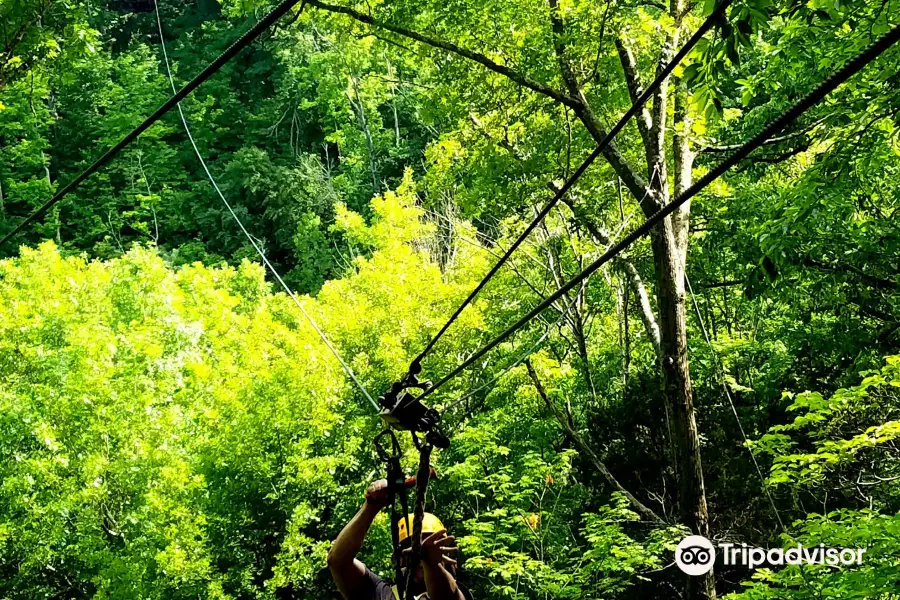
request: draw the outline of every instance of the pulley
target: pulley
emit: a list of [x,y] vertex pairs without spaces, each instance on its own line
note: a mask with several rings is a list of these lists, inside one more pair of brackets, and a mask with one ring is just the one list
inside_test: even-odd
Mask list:
[[379,415],[389,427],[399,430],[410,431],[415,445],[420,450],[424,443],[418,434],[424,435],[424,442],[443,449],[448,448],[451,440],[441,431],[441,416],[435,409],[427,407],[410,389],[419,389],[423,393],[431,388],[431,381],[418,381],[419,365],[414,363],[407,375],[401,380],[393,384],[388,392],[378,398],[382,408]]

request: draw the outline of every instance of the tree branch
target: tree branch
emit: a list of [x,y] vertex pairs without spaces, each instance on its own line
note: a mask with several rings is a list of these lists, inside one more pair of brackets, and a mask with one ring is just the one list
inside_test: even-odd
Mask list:
[[848,271],[857,275],[864,282],[871,287],[877,289],[884,289],[895,290],[900,289],[900,283],[894,280],[890,280],[871,275],[848,263],[841,265],[832,265],[820,262],[810,257],[805,257],[802,264],[822,270],[839,273]]
[[[572,70],[566,57],[566,47],[564,43],[565,30],[559,14],[558,0],[549,0],[551,25],[554,47],[561,74],[570,96],[578,100],[577,106],[572,108],[597,143],[606,137],[607,132],[594,112]],[[660,206],[656,201],[656,196],[650,193],[648,184],[629,164],[618,148],[614,141],[610,141],[603,151],[603,156],[629,189],[633,196],[641,203],[645,214],[653,214]]]
[[[793,139],[804,135],[808,132],[809,128],[807,128],[802,130],[783,135],[770,138],[761,145],[770,145],[779,143]],[[707,146],[699,151],[703,153],[725,153],[732,152],[742,147],[741,143],[736,145],[714,146]]]
[[727,280],[725,281],[708,284],[697,285],[695,281],[695,287],[706,289],[713,289],[717,288],[730,287],[744,284],[746,282],[743,280]]
[[[620,266],[627,275],[630,286],[637,298],[642,322],[655,353],[659,355],[661,346],[659,328],[650,301],[648,292],[639,273],[634,265],[620,254],[614,259],[614,263]],[[582,225],[595,239],[600,245],[609,246],[612,241],[608,233],[591,219],[578,204],[570,191],[569,194],[563,196],[562,200],[570,209],[575,217],[576,222]],[[516,160],[524,162],[525,158],[506,140],[496,140],[489,135],[480,119],[474,114],[470,114],[470,118],[479,131],[489,140],[497,144],[508,152]],[[555,181],[549,181],[546,186],[554,193],[558,192],[559,186]]]
[[307,0],[307,4],[328,12],[343,14],[363,23],[389,31],[435,48],[443,49],[480,64],[492,71],[502,75],[522,86],[549,97],[571,108],[576,108],[579,104],[578,100],[564,94],[525,75],[511,69],[494,61],[482,54],[468,50],[450,42],[433,38],[403,27],[382,21],[348,7],[332,5],[318,0]]
[[578,433],[573,429],[565,415],[548,396],[536,372],[531,363],[530,359],[526,359],[524,363],[537,392],[548,408],[553,414],[562,429],[579,450],[611,486],[626,497],[636,511],[643,517],[656,523],[665,523],[662,519],[653,511],[642,503],[621,485],[597,455],[587,445]]
[[[615,264],[619,266],[626,275],[630,286],[638,302],[640,316],[646,332],[655,353],[660,357],[661,347],[660,332],[647,290],[637,269],[632,262],[619,255],[614,260]],[[588,216],[584,212],[574,201],[567,197],[563,199],[572,211],[578,221],[601,245],[608,246],[612,241],[608,233]]]
[[[694,155],[690,147],[690,136],[692,121],[688,104],[688,94],[681,81],[675,78],[673,114],[674,118],[673,147],[674,183],[674,193],[676,197],[684,193],[692,183],[692,174]],[[673,215],[673,228],[675,232],[676,242],[682,265],[686,265],[690,225],[690,200],[678,208]]]
[[[656,89],[652,98],[652,108],[650,112],[651,124],[647,155],[648,173],[651,173],[651,186],[655,187],[663,196],[667,195],[668,181],[665,145],[668,111],[668,90],[670,78],[666,78]],[[658,77],[675,54],[675,46],[678,42],[680,26],[676,25],[672,33],[668,35],[658,60],[656,71]],[[667,198],[663,197],[660,202],[668,202]]]
[[[615,44],[623,70],[632,105],[636,102],[644,91],[635,59],[631,49],[621,37],[615,38]],[[636,117],[636,122],[647,153],[650,151],[650,131],[652,124],[650,113],[645,105]]]

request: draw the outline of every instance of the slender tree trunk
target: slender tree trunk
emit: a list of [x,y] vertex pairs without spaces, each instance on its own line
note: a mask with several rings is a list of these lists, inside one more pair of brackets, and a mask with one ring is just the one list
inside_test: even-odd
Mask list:
[[650,522],[663,523],[662,519],[654,512],[632,495],[627,489],[623,487],[600,459],[573,428],[568,418],[549,396],[542,384],[530,360],[526,359],[524,363],[537,392],[548,408],[554,416],[566,435],[597,471],[610,485],[628,499],[633,509]]
[[400,147],[400,134],[398,114],[396,106],[396,86],[393,80],[394,78],[394,74],[392,66],[386,55],[385,56],[385,60],[387,68],[387,72],[388,76],[391,80],[390,84],[391,94],[391,99],[390,104],[393,114],[395,138],[395,147]]
[[618,342],[619,348],[623,350],[622,360],[623,374],[624,372],[625,359],[624,356],[624,315],[625,311],[624,306],[624,295],[623,290],[624,286],[621,281],[616,281],[615,289],[616,295],[616,312],[618,332]]
[[592,399],[596,404],[597,400],[596,388],[593,379],[590,366],[590,361],[584,329],[584,325],[581,310],[571,310],[570,313],[571,328],[576,341],[579,358],[583,368],[585,381]]
[[378,183],[377,170],[375,160],[373,139],[366,118],[364,106],[359,91],[359,85],[358,78],[351,69],[351,81],[355,99],[355,105],[360,126],[364,133],[366,139],[372,180],[373,195],[377,195],[380,191]]
[[[699,433],[694,408],[687,350],[686,311],[683,271],[680,265],[680,252],[675,243],[675,234],[670,218],[665,220],[653,237],[654,255],[657,273],[657,293],[662,357],[661,363],[665,396],[672,414],[677,466],[679,475],[679,495],[682,520],[694,534],[709,537],[709,521],[701,459]],[[711,572],[707,577],[688,577],[688,598],[715,598],[714,580]]]
[[623,296],[623,322],[624,328],[623,351],[623,387],[627,387],[629,382],[630,373],[631,349],[629,315],[629,289],[627,285],[622,284]]
[[[56,224],[56,241],[58,245],[62,245],[61,238],[61,226],[59,214],[59,205],[54,207],[52,214]],[[48,186],[48,190],[52,195],[52,181],[49,167],[45,163],[44,167],[45,175]],[[46,160],[46,155],[45,157],[42,152],[42,157]]]
[[[689,236],[689,205],[683,206],[657,228],[652,238],[658,285],[657,294],[662,355],[661,361],[665,394],[672,412],[679,477],[679,493],[681,518],[691,529],[692,533],[710,538],[709,519],[700,449],[700,439],[694,406],[687,345],[687,316],[684,278]],[[675,81],[674,89],[674,117],[673,154],[675,195],[691,186],[693,156],[689,146],[690,123],[686,92]],[[714,571],[702,577],[687,577],[686,598],[709,600],[716,598]],[[663,106],[655,105],[654,131],[666,129],[665,99],[658,97]],[[684,10],[684,0],[671,0],[671,12],[677,23]],[[677,30],[661,60],[668,60],[679,38]],[[666,177],[657,180],[662,197],[669,201]]]

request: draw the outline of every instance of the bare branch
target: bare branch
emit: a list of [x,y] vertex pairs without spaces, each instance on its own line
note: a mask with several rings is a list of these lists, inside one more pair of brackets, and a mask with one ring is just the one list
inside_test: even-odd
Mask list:
[[[648,337],[657,355],[660,351],[660,332],[649,297],[648,292],[639,273],[634,265],[620,254],[614,260],[615,264],[619,265],[628,276],[628,282],[638,301],[641,319]],[[609,246],[612,242],[612,238],[605,230],[588,217],[574,199],[571,192],[562,198],[571,211],[575,218],[594,238],[600,245]],[[470,114],[470,118],[480,132],[487,138],[509,152],[511,156],[520,161],[526,160],[507,140],[495,140],[489,135],[480,119],[474,114]],[[554,193],[558,192],[559,186],[555,181],[549,181],[546,186]],[[557,286],[561,283],[557,280]]]
[[[765,141],[762,145],[771,145],[794,139],[806,134],[809,128],[790,133],[785,135],[773,137]],[[736,145],[714,146],[707,146],[699,151],[703,153],[725,153],[732,152],[740,148],[741,144]]]
[[[650,300],[648,292],[639,273],[633,263],[620,255],[614,259],[614,263],[627,275],[628,282],[638,302],[640,316],[646,332],[656,354],[660,356],[661,348],[660,331]],[[565,201],[575,216],[577,220],[601,245],[608,246],[612,240],[608,233],[599,225],[586,215],[582,209],[571,199],[566,198]]]
[[[656,188],[660,191],[666,190],[668,185],[667,166],[665,151],[669,79],[667,77],[656,89],[652,97],[651,124],[647,156],[648,172],[656,174],[656,178],[651,177],[651,184],[656,180]],[[676,45],[678,41],[678,27],[669,35],[661,53],[657,65],[657,76],[661,74],[664,68],[674,55]]]
[[803,258],[803,264],[820,270],[838,273],[845,273],[848,271],[855,274],[865,283],[869,286],[875,289],[884,289],[893,290],[900,289],[900,283],[894,280],[886,279],[866,273],[857,267],[845,262],[839,266],[824,263],[810,257]]
[[[681,81],[676,78],[674,88],[674,120],[673,147],[674,181],[674,192],[677,197],[682,194],[692,185],[692,174],[694,155],[690,147],[690,136],[692,121],[688,105],[688,94]],[[678,208],[672,217],[676,244],[682,264],[686,264],[689,232],[690,228],[690,200]]]
[[730,287],[740,285],[742,285],[746,282],[743,280],[728,280],[709,284],[702,285],[698,285],[694,281],[695,287],[705,289],[713,289],[717,288]]
[[[644,91],[635,59],[631,49],[622,37],[616,37],[615,44],[623,70],[627,86],[632,103],[636,102]],[[645,105],[636,117],[637,126],[645,146],[645,151],[650,152],[650,131],[652,124],[650,113]]]
[[[559,14],[558,0],[549,0],[554,47],[563,80],[571,97],[576,98],[578,103],[572,108],[594,139],[599,142],[605,138],[607,132],[594,112],[570,66],[566,54],[566,47],[564,43],[565,30]],[[603,156],[637,199],[643,199],[645,214],[653,214],[658,207],[655,203],[656,196],[648,193],[648,183],[630,166],[614,141],[610,141],[603,150]]]
[[549,398],[530,360],[526,358],[524,362],[537,392],[554,416],[566,435],[576,446],[581,454],[585,456],[596,470],[601,474],[611,486],[625,496],[629,501],[634,509],[643,517],[655,523],[660,523],[664,522],[655,512],[642,503],[626,489],[622,486],[605,465],[572,427],[563,411]]

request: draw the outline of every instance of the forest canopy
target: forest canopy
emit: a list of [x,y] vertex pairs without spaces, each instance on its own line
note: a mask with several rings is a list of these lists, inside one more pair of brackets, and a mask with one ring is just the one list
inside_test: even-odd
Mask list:
[[[309,599],[338,597],[325,560],[333,539],[359,508],[368,484],[386,474],[371,441],[385,426],[315,328],[319,328],[373,398],[387,391],[540,211],[719,4],[715,2],[543,0],[470,2],[309,0],[296,6],[163,118],[0,249],[0,599]],[[436,453],[427,503],[458,539],[461,581],[477,599],[896,599],[900,585],[900,134],[900,49],[892,47],[763,145],[426,400],[441,413],[452,445]],[[423,378],[441,379],[685,191],[848,61],[900,23],[899,0],[734,0],[701,40],[498,271],[423,361]],[[0,0],[0,236],[4,236],[148,116],[276,4],[265,0]],[[866,558],[853,568],[813,565],[755,569],[718,562],[706,576],[687,577],[675,565],[676,544],[689,533],[740,546],[864,548]],[[392,578],[390,522],[380,513],[359,556],[377,575]],[[416,449],[404,435],[404,470],[415,471]]]

